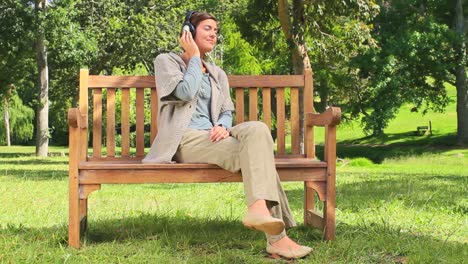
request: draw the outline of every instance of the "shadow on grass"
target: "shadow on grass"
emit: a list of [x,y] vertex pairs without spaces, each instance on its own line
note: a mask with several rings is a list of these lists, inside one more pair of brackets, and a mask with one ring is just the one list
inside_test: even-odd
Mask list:
[[[364,157],[369,159],[376,163],[382,163],[383,160],[390,158],[406,157],[412,155],[435,154],[443,153],[444,152],[457,147],[454,142],[456,142],[456,135],[429,136],[419,137],[409,135],[411,133],[388,134],[382,138],[366,137],[358,139],[338,142],[337,147],[337,157],[342,158],[353,158]],[[317,145],[316,149],[318,157],[323,158],[323,145]],[[400,140],[399,142],[391,143],[387,143],[385,142]]]
[[22,160],[12,159],[10,163],[10,161],[7,161],[3,164],[9,164],[21,166],[41,165],[68,165],[68,160],[62,160],[62,161],[54,159],[38,159]]
[[[376,208],[394,201],[400,201],[409,208],[415,207],[421,210],[429,208],[438,208],[438,210],[444,210],[449,213],[459,214],[463,216],[468,214],[468,207],[460,202],[459,198],[466,196],[466,190],[461,186],[467,186],[468,182],[468,178],[456,175],[452,176],[442,176],[410,174],[399,174],[393,173],[388,178],[382,179],[372,179],[370,175],[368,180],[358,181],[350,183],[340,184],[337,187],[337,205],[340,210],[346,211],[357,212],[371,208]],[[303,188],[286,191],[292,208],[302,208]]]
[[[93,254],[101,254],[101,250],[110,251],[113,258],[126,258],[128,253],[127,249],[134,252],[136,247],[162,252],[182,261],[189,257],[194,261],[198,257],[202,260],[209,256],[214,256],[226,263],[235,259],[254,258],[240,262],[245,263],[253,263],[257,258],[260,263],[266,257],[264,236],[260,232],[256,232],[245,229],[239,221],[215,218],[211,219],[199,219],[186,216],[175,216],[171,217],[152,214],[142,214],[142,215],[90,222],[90,229],[82,241],[83,249],[79,251],[68,251],[77,257],[92,258]],[[406,263],[410,260],[419,263],[438,263],[443,260],[447,263],[458,263],[464,258],[459,254],[467,247],[462,243],[442,240],[428,236],[409,232],[381,223],[373,223],[369,225],[350,225],[338,223],[336,240],[331,243],[322,242],[319,231],[301,226],[288,231],[289,235],[299,242],[313,247],[315,252],[304,260],[308,263],[323,263],[330,259],[343,263]],[[7,239],[11,239],[18,243],[24,244],[50,252],[59,247],[67,247],[67,230],[65,225],[40,228],[31,228],[6,226],[0,228],[1,234]],[[15,251],[15,259],[30,257],[30,252]]]
[[19,179],[21,179],[33,181],[45,181],[49,180],[54,179],[68,178],[68,171],[66,170],[52,170],[48,169],[44,170],[27,170],[20,167],[16,168],[10,169],[4,171],[1,176],[15,177]]
[[[0,153],[0,158],[14,158],[29,157],[33,158],[36,157],[35,153],[33,152],[3,152],[5,153]],[[49,154],[48,158],[49,158],[54,157],[68,157],[68,152],[49,152]],[[47,159],[47,158],[43,158],[43,159]]]
[[0,153],[0,158],[11,158],[28,157],[35,157],[35,155],[34,153],[18,152],[13,152],[11,153]]
[[360,138],[348,140],[340,141],[340,143],[345,144],[355,144],[374,145],[378,144],[395,145],[404,145],[423,146],[427,145],[446,146],[454,146],[456,143],[456,134],[454,133],[439,135],[424,135],[420,136],[415,134],[415,132],[401,132],[403,133],[384,134],[380,136],[368,136]]

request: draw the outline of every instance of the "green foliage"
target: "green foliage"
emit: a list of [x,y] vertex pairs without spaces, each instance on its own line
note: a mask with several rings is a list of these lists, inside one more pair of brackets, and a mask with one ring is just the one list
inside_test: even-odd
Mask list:
[[265,1],[258,1],[247,1],[245,7],[232,14],[234,22],[238,27],[242,37],[253,47],[252,53],[260,63],[263,74],[287,74],[292,72],[292,62],[284,35],[281,30],[279,22],[277,18],[277,10],[276,1],[271,0]]
[[19,87],[28,82],[35,79],[33,74],[24,74],[27,72],[34,72],[33,45],[33,35],[31,29],[32,20],[31,7],[26,4],[27,1],[6,0],[0,3],[0,96],[4,95],[10,88],[11,84]]
[[243,39],[236,26],[231,20],[224,20],[223,33],[225,36],[222,43],[216,49],[224,49],[222,65],[227,74],[244,74],[257,75],[262,74],[262,65],[254,54],[257,51],[247,41]]
[[349,164],[350,166],[357,167],[368,167],[374,165],[374,164],[370,159],[362,157],[358,158],[356,158],[351,160]]
[[0,115],[1,119],[0,126],[0,145],[6,145],[6,131],[5,124],[3,119],[5,111],[8,111],[9,116],[9,120],[11,140],[12,144],[23,144],[27,143],[32,139],[33,135],[34,128],[33,124],[34,116],[34,110],[24,104],[16,92],[12,92],[7,98],[8,104],[5,103],[5,97],[0,97],[1,102],[0,109]]
[[[328,104],[342,107],[345,120],[360,119],[364,131],[369,134],[381,134],[395,116],[402,105],[410,103],[414,111],[425,113],[429,111],[443,111],[449,102],[441,83],[454,81],[453,66],[455,62],[454,45],[461,40],[450,31],[455,0],[367,1],[333,1],[303,1],[305,15],[304,22],[290,16],[291,22],[304,24],[294,25],[293,32],[302,31],[314,73],[315,109],[322,112]],[[186,10],[192,9],[209,11],[221,21],[222,41],[211,55],[212,59],[230,74],[288,74],[293,72],[293,63],[290,49],[277,18],[278,1],[240,0],[207,1],[155,0],[114,0],[94,1],[50,0],[46,13],[41,18],[47,42],[50,82],[49,94],[53,144],[67,144],[66,112],[68,107],[77,105],[78,83],[77,75],[80,68],[89,68],[92,74],[119,74],[117,68],[135,75],[135,68],[142,66],[147,74],[153,74],[153,58],[160,53],[170,51],[179,51],[177,37]],[[0,94],[4,94],[10,85],[14,85],[19,96],[26,106],[34,108],[38,103],[34,84],[37,73],[35,64],[34,41],[38,20],[34,19],[34,2],[24,0],[4,0],[0,5]]]
[[[452,47],[453,38],[447,25],[438,22],[435,12],[428,9],[422,12],[416,12],[411,7],[420,5],[414,1],[412,3],[395,1],[391,6],[384,6],[380,14],[375,20],[376,27],[374,35],[380,45],[373,47],[354,59],[352,65],[359,69],[351,73],[359,80],[361,85],[356,87],[343,86],[351,95],[345,107],[351,118],[363,115],[362,121],[364,130],[375,135],[382,133],[388,122],[394,118],[399,108],[405,103],[413,103],[413,111],[421,111],[425,113],[429,110],[442,111],[447,107],[448,100],[443,83],[449,82],[454,78],[449,73],[454,67],[454,53]],[[425,8],[430,8],[421,2],[420,4]],[[428,81],[427,77],[431,77],[432,81]]]

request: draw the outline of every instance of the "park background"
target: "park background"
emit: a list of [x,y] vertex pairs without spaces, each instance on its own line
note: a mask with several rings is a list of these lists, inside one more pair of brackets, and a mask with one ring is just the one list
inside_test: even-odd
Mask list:
[[[314,108],[321,113],[327,106],[340,106],[344,114],[338,132],[337,205],[337,239],[330,243],[322,242],[320,232],[301,227],[291,231],[293,238],[315,248],[315,253],[302,262],[323,263],[462,263],[467,259],[467,145],[468,101],[466,78],[466,1],[457,0],[357,1],[263,1],[255,0],[225,1],[131,0],[75,1],[70,0],[38,1],[5,0],[0,5],[0,113],[3,118],[0,127],[0,262],[107,262],[228,263],[272,262],[265,257],[263,236],[243,229],[239,221],[245,211],[241,184],[109,186],[91,196],[90,234],[85,239],[85,248],[79,251],[67,248],[67,109],[76,106],[79,68],[88,68],[91,74],[121,75],[153,74],[152,61],[157,54],[178,50],[177,36],[187,10],[207,10],[221,20],[221,41],[210,57],[229,74],[295,74],[310,66],[314,73]],[[302,184],[286,183],[285,187],[297,220],[301,222]],[[417,126],[430,126],[432,131],[418,132]],[[317,130],[317,144],[320,149],[322,132]]]

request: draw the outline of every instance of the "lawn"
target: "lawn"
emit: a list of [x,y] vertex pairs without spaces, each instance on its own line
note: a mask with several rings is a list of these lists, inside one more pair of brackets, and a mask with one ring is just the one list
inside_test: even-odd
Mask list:
[[[264,235],[243,228],[240,221],[245,210],[242,184],[209,184],[107,185],[90,196],[90,229],[81,251],[67,248],[67,157],[61,157],[61,152],[67,153],[65,148],[52,148],[51,152],[58,155],[47,159],[34,158],[32,147],[0,147],[0,263],[41,263],[56,262],[79,263],[269,263],[277,262],[266,257]],[[414,155],[403,158],[388,158],[380,163],[375,163],[365,157],[341,159],[338,164],[337,187],[337,239],[331,243],[323,242],[319,231],[300,226],[288,232],[294,239],[315,248],[314,254],[298,263],[463,263],[468,257],[467,237],[468,231],[467,218],[468,154],[466,150],[453,148],[445,153]],[[285,188],[298,223],[302,221],[302,183],[284,183]]]
[[[52,158],[42,159],[34,157],[34,147],[0,147],[0,263],[277,263],[283,262],[266,257],[264,234],[245,229],[240,222],[245,212],[243,185],[236,183],[210,184],[184,184],[104,185],[101,190],[90,195],[89,232],[83,240],[82,250],[67,248],[68,187],[67,174],[68,167],[67,148],[51,147]],[[336,241],[323,242],[321,232],[301,226],[287,231],[293,239],[314,248],[314,254],[296,263],[465,263],[468,258],[468,191],[468,150],[453,145],[455,127],[453,102],[445,114],[431,113],[425,117],[409,111],[409,106],[402,107],[396,120],[391,123],[383,138],[367,138],[355,123],[343,124],[338,131],[337,196],[337,222]],[[303,183],[283,183],[296,219],[302,223]],[[424,125],[432,120],[433,135],[419,136],[412,134],[417,125]]]

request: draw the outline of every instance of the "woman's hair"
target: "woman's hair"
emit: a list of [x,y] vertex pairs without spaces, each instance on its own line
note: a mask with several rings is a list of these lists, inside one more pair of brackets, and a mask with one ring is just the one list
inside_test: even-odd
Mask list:
[[212,19],[218,23],[219,21],[212,15],[206,12],[201,12],[195,11],[190,18],[190,23],[196,28],[199,24],[202,21],[208,19]]

